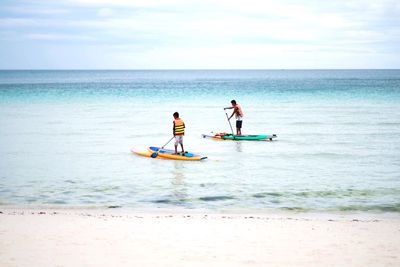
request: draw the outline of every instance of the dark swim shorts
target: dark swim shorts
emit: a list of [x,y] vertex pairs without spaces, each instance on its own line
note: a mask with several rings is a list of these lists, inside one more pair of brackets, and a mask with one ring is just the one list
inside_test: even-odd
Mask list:
[[242,129],[242,121],[240,120],[241,121],[237,120],[236,123],[236,128],[240,129],[241,127]]

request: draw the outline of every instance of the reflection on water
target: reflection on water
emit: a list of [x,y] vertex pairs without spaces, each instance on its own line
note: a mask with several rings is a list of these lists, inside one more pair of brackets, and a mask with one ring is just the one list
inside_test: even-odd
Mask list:
[[172,194],[174,197],[178,202],[181,200],[186,199],[188,195],[187,193],[187,189],[186,185],[184,171],[185,173],[185,168],[184,163],[186,162],[178,161],[174,161],[174,167],[172,173],[173,174],[171,182],[172,188]]
[[235,150],[238,152],[243,152],[242,147],[242,142],[238,141],[235,141]]

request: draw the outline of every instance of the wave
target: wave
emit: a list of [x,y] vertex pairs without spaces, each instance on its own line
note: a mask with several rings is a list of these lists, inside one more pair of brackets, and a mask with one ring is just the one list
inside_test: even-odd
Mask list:
[[392,195],[396,196],[400,195],[400,189],[392,188],[386,189],[379,189],[375,190],[363,189],[358,190],[354,189],[341,190],[311,191],[291,192],[285,191],[287,192],[264,192],[256,193],[251,196],[254,198],[259,198],[278,197],[287,198],[289,199],[294,197],[309,198],[344,198],[365,197],[370,198],[384,196],[388,196]]
[[389,204],[373,205],[359,205],[339,206],[336,210],[343,211],[354,211],[373,212],[396,212],[394,213],[400,212],[400,202],[398,203]]
[[230,200],[235,199],[235,197],[229,196],[208,196],[206,197],[200,197],[199,200],[204,201],[219,201]]
[[400,126],[400,122],[379,122],[381,123],[377,123],[376,125],[381,126]]
[[281,156],[287,158],[297,158],[295,159],[302,158],[320,158],[333,159],[352,158],[356,157],[356,155],[348,153],[344,153],[326,152],[318,152],[316,153],[294,153],[290,154],[282,153]]
[[210,196],[200,197],[195,199],[189,198],[181,198],[177,199],[171,196],[172,197],[167,197],[153,200],[149,201],[152,203],[161,204],[182,205],[183,205],[187,203],[192,203],[197,201],[204,202],[210,202],[219,201],[232,200],[237,198],[230,196],[225,196],[221,195],[223,196]]

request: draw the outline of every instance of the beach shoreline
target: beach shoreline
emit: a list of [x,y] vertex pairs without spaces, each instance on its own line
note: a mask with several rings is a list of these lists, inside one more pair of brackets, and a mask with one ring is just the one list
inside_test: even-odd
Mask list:
[[33,214],[53,214],[103,216],[134,216],[139,215],[147,217],[168,216],[184,216],[189,215],[195,217],[201,217],[205,215],[218,218],[221,217],[252,217],[266,219],[283,219],[285,218],[303,220],[340,220],[349,221],[356,220],[363,221],[386,220],[400,220],[400,213],[394,212],[374,212],[352,211],[295,211],[280,209],[190,209],[177,207],[175,208],[163,208],[159,207],[151,208],[139,208],[115,206],[89,206],[51,205],[4,205],[0,207],[2,214],[16,215]]
[[399,266],[400,259],[400,218],[395,215],[388,217],[376,215],[351,214],[343,215],[336,214],[316,216],[308,214],[247,212],[242,213],[193,211],[168,212],[164,210],[157,212],[151,212],[122,209],[102,209],[34,208],[0,207],[0,266],[206,266],[368,266]]

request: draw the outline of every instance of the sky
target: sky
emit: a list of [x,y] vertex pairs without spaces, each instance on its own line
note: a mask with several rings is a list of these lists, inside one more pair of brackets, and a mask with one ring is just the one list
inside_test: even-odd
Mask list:
[[0,0],[0,69],[331,69],[400,68],[400,0],[339,0],[335,1],[299,0],[125,0]]

